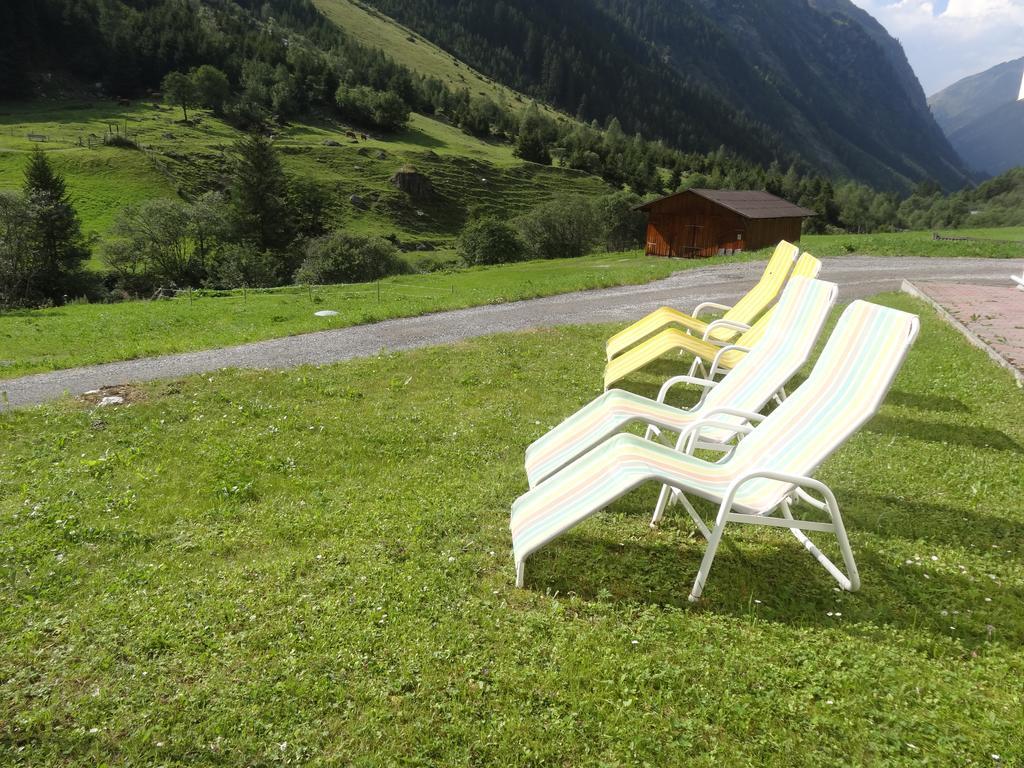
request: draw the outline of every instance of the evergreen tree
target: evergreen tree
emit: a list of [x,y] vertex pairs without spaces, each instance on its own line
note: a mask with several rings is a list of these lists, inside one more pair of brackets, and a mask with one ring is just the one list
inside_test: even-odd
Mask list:
[[253,134],[237,141],[233,148],[235,160],[229,191],[233,230],[237,241],[252,244],[258,251],[282,252],[291,244],[294,234],[293,214],[288,203],[289,186],[278,156],[269,139],[259,134]]
[[521,118],[513,152],[518,157],[528,161],[548,165],[552,162],[549,150],[549,143],[545,137],[545,123],[535,104],[531,104]]
[[55,172],[44,152],[37,147],[32,153],[25,172],[23,190],[30,217],[29,245],[39,264],[35,280],[35,292],[54,301],[59,301],[76,288],[81,264],[89,257],[89,250],[76,212],[70,200],[63,176]]

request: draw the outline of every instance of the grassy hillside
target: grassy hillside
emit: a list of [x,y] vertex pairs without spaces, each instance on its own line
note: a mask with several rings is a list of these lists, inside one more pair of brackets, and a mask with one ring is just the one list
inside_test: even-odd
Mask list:
[[[519,93],[485,76],[428,40],[372,7],[352,0],[314,0],[315,6],[333,23],[359,42],[367,46],[382,49],[394,60],[421,74],[436,77],[453,89],[467,88],[472,95],[485,95],[513,109],[525,106],[530,102]],[[538,104],[539,108],[552,116],[558,114],[547,105]]]
[[[351,231],[385,235],[394,234],[404,241],[426,241],[444,246],[452,241],[472,208],[512,216],[561,193],[597,194],[610,189],[601,179],[576,171],[527,163],[514,158],[508,145],[475,139],[439,119],[414,114],[406,131],[394,135],[350,136],[350,127],[340,122],[292,123],[282,128],[275,139],[288,174],[319,183],[331,193],[335,220]],[[47,149],[56,166],[64,175],[87,232],[103,237],[121,206],[152,197],[196,193],[217,185],[223,175],[228,149],[240,132],[200,110],[198,126],[182,124],[180,111],[147,102],[124,106],[109,101],[87,104],[32,102],[5,105],[0,115],[0,190],[20,187],[27,154],[35,145]],[[409,163],[429,177],[437,193],[428,199],[412,200],[388,181],[398,168]],[[136,150],[100,146],[101,137],[113,124],[136,140],[142,149]],[[48,137],[44,144],[28,140],[29,133]],[[355,194],[366,204],[358,207],[348,200]]]

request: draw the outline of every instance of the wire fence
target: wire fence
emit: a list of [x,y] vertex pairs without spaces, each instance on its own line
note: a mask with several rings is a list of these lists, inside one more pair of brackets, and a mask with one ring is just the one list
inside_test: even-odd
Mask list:
[[199,299],[240,298],[246,302],[252,296],[294,296],[315,306],[327,300],[338,301],[355,298],[375,300],[378,304],[393,298],[432,299],[442,299],[454,297],[457,291],[453,281],[447,288],[440,286],[422,286],[408,283],[375,281],[368,283],[332,284],[322,285],[296,285],[273,288],[252,288],[244,286],[236,289],[211,289],[169,286],[159,287],[148,297],[148,301],[187,299],[190,305]]
[[944,241],[969,242],[985,242],[1001,244],[1005,244],[1024,245],[1024,240],[1014,240],[967,236],[948,236],[942,235],[934,231],[932,235],[933,240]]

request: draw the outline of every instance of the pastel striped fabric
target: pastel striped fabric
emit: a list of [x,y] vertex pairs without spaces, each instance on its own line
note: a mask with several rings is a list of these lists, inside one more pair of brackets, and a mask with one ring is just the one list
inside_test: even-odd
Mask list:
[[[517,567],[534,551],[645,481],[655,480],[719,503],[732,482],[756,468],[806,476],[815,470],[832,452],[877,411],[918,331],[918,319],[914,315],[856,300],[844,312],[809,378],[739,444],[727,460],[717,463],[708,462],[631,434],[619,434],[604,442],[513,502],[510,526]],[[732,510],[760,515],[772,511],[792,490],[790,485],[774,480],[754,479],[742,485],[735,497]]]
[[[766,324],[763,340],[692,409],[686,410],[621,390],[610,390],[585,406],[527,448],[525,465],[530,486],[535,486],[560,468],[633,422],[642,422],[678,432],[715,408],[726,407],[758,412],[780,387],[784,385],[806,360],[836,298],[838,287],[833,283],[796,277],[791,278]],[[733,436],[725,430],[709,430],[702,434],[703,438],[724,442]],[[741,418],[721,415],[716,420],[741,423]]]
[[[798,247],[786,241],[780,241],[757,284],[729,310],[725,313],[724,318],[749,325],[763,312],[779,293],[798,253]],[[609,360],[629,347],[664,328],[678,325],[691,330],[702,336],[706,330],[708,323],[670,307],[661,307],[613,336],[607,341],[606,352]],[[736,337],[737,330],[722,328],[713,332],[711,337],[719,341],[727,341]]]
[[[709,363],[721,349],[721,344],[715,344],[675,328],[667,328],[650,337],[607,363],[604,376],[604,385],[606,389],[612,384],[641,369],[671,351],[686,352]],[[750,349],[761,340],[772,310],[768,310],[748,331],[744,332],[732,343]],[[822,263],[808,252],[800,257],[794,270],[794,276],[815,277],[820,269]],[[720,357],[720,368],[733,369],[747,354],[740,350],[729,350]],[[798,267],[801,274],[795,274]]]

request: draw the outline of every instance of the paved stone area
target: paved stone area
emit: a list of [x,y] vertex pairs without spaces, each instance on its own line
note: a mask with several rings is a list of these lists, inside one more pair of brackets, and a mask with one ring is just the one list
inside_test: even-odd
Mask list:
[[1024,384],[1024,292],[1007,278],[1005,285],[977,284],[973,282],[955,282],[916,280],[909,283],[910,293],[916,293],[932,303],[940,313],[974,343],[985,348],[994,359],[1015,374],[1018,382]]
[[[483,306],[288,337],[218,349],[126,361],[53,372],[0,381],[0,410],[39,403],[108,386],[208,372],[230,367],[255,368],[280,368],[308,364],[324,364],[386,352],[450,343],[488,334],[562,325],[631,321],[665,304],[687,310],[704,300],[733,304],[754,284],[765,267],[762,261],[694,268],[648,284],[578,292],[530,300]],[[937,278],[956,283],[973,282],[1007,283],[1007,274],[1024,272],[1024,260],[848,256],[824,259],[820,278],[839,283],[841,302],[889,291],[899,291],[903,281]]]

